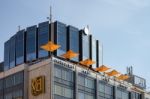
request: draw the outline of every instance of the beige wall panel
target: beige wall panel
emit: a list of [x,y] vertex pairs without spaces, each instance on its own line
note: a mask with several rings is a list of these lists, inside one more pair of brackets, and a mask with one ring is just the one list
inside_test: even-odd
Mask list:
[[[43,62],[33,65],[30,67],[29,68],[29,72],[28,70],[29,74],[29,81],[28,92],[29,98],[27,99],[50,99],[50,88],[51,90],[50,85],[50,63],[48,61],[44,61],[46,62]],[[31,83],[32,79],[36,79],[35,78],[40,76],[45,76],[45,93],[43,93],[37,96],[33,96],[31,92]]]
[[23,65],[20,65],[8,70],[0,73],[0,78],[3,78],[18,72],[21,71],[23,71],[26,65],[25,64],[21,64]]

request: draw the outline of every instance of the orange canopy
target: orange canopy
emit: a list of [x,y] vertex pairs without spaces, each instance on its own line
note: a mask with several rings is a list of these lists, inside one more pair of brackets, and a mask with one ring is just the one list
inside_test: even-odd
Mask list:
[[125,80],[129,78],[129,76],[127,75],[122,75],[124,74],[120,75],[120,76],[116,78],[119,80]]
[[114,70],[110,71],[112,72],[105,73],[109,76],[114,76],[120,74],[118,71]]
[[95,69],[97,71],[104,72],[110,69],[111,68],[109,68],[104,65],[101,66]]
[[67,51],[65,54],[61,55],[61,56],[67,59],[70,59],[78,56],[79,54],[74,52],[71,50]]
[[95,62],[90,59],[87,59],[83,61],[80,61],[80,64],[84,65],[89,66],[93,64],[95,64]]
[[53,43],[54,42],[49,41],[48,43],[40,47],[43,49],[47,51],[48,51],[52,52],[56,50],[61,46]]

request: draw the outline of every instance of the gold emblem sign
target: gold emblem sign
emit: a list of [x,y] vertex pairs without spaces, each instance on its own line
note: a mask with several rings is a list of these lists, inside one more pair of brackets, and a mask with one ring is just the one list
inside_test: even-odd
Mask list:
[[45,92],[45,76],[40,76],[34,79],[32,79],[31,85],[31,89],[32,95],[37,96],[40,94],[41,94]]

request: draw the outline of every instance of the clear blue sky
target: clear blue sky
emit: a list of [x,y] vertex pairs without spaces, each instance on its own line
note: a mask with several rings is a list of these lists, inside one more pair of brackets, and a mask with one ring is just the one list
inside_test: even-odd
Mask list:
[[34,25],[40,23],[38,22],[46,21],[46,18],[49,14],[49,9],[50,3],[53,7],[53,15],[55,20],[61,21],[67,24],[70,24],[79,28],[83,28],[84,26],[89,25],[91,30],[92,34],[103,43],[104,47],[104,64],[116,69],[124,74],[126,70],[126,66],[134,66],[134,73],[147,79],[148,85],[150,88],[150,29],[150,0],[52,0],[54,1],[46,0],[0,0],[0,57],[0,61],[4,60],[3,59],[3,43],[11,37],[11,36],[15,34],[18,29],[17,26],[20,25],[22,29],[28,26]]

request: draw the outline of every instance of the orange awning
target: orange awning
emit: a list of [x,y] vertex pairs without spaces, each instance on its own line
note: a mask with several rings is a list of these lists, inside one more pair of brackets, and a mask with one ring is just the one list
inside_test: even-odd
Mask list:
[[78,56],[79,54],[74,52],[71,50],[67,51],[65,54],[61,55],[61,56],[67,59],[70,59]]
[[118,71],[114,70],[110,71],[112,72],[105,73],[109,76],[114,76],[120,74]]
[[95,62],[90,59],[87,59],[83,61],[80,61],[80,64],[84,65],[89,66],[93,64],[95,64]]
[[119,80],[125,80],[129,78],[129,76],[127,75],[122,75],[124,74],[120,75],[120,76],[116,78]]
[[54,42],[49,41],[48,43],[40,47],[43,49],[47,51],[48,51],[52,52],[56,50],[61,46],[53,43]]
[[104,72],[110,69],[111,68],[109,68],[104,65],[101,66],[95,69],[97,71]]

